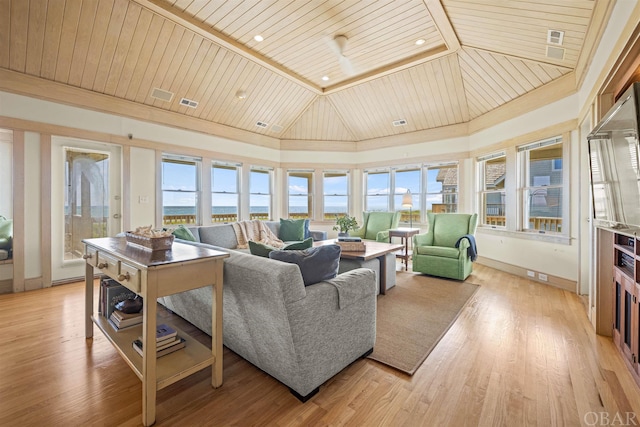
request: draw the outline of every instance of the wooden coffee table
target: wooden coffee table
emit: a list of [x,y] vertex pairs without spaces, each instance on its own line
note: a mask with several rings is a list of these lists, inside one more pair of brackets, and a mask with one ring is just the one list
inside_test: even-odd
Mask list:
[[[385,258],[387,254],[403,249],[405,245],[365,240],[366,250],[362,252],[348,251],[341,251],[341,259],[350,259],[366,261],[375,258],[379,259],[380,273],[380,294],[385,294],[387,289],[386,276],[387,271]],[[333,244],[337,243],[335,239],[319,241],[314,242],[314,247]]]

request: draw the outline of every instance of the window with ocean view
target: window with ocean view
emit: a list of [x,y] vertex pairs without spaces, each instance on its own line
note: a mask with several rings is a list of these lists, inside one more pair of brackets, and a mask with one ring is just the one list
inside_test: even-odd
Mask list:
[[349,172],[345,171],[325,171],[323,174],[323,220],[335,220],[336,217],[348,215],[349,211]]
[[211,218],[213,223],[223,222],[236,222],[239,218],[239,195],[238,191],[239,185],[239,165],[214,162],[211,171],[212,205]]
[[366,171],[366,188],[365,211],[389,211],[390,207],[389,194],[390,196],[390,172],[387,170],[383,171]]
[[308,218],[312,219],[313,205],[313,171],[288,171],[288,217],[292,219]]
[[181,156],[176,156],[164,155],[162,161],[162,203],[163,225],[192,224],[198,224],[199,200],[199,172],[201,163],[201,159]]
[[272,173],[272,169],[268,168],[252,167],[250,173],[249,183],[250,189],[249,208],[250,206],[250,219],[268,220],[271,219],[271,207],[272,193],[271,189]]

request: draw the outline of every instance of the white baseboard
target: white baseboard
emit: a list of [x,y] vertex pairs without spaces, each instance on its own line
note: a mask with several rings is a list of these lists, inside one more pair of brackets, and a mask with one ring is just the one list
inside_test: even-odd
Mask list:
[[547,274],[547,281],[540,280],[537,275],[534,277],[529,277],[527,274],[528,269],[499,261],[479,256],[476,262],[483,265],[518,276],[527,278],[540,283],[546,284],[572,292],[577,292],[577,282],[556,276]]

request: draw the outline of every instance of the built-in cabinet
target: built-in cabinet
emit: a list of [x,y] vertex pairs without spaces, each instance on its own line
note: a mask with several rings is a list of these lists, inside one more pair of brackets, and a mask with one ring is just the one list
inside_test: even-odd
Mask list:
[[612,295],[612,330],[613,340],[617,347],[632,370],[635,379],[640,385],[640,364],[639,360],[640,348],[640,243],[640,237],[636,233],[630,234],[615,232],[613,242],[613,279],[610,291]]

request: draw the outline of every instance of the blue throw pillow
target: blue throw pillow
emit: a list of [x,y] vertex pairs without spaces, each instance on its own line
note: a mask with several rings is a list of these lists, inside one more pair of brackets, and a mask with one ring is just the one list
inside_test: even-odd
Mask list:
[[324,246],[314,247],[304,250],[273,251],[269,253],[269,258],[282,261],[296,264],[299,266],[305,287],[325,280],[333,279],[337,276],[341,251],[340,245],[324,245]]
[[304,222],[304,238],[305,240],[311,237],[309,228],[310,226],[310,221],[309,219],[305,219]]

